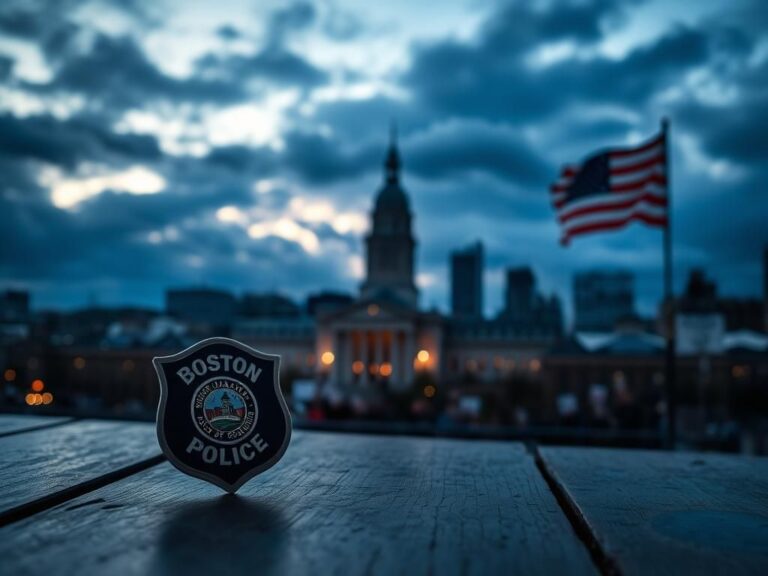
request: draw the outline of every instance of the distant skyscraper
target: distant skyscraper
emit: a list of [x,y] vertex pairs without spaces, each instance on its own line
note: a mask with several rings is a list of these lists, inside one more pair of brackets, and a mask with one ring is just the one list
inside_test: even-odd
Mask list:
[[479,241],[464,249],[451,252],[451,302],[452,314],[457,317],[476,318],[483,317],[483,245]]
[[509,268],[506,272],[505,315],[512,317],[526,318],[529,317],[534,306],[536,296],[535,285],[535,278],[531,268],[527,267]]
[[560,335],[562,331],[562,313],[559,298],[555,295],[545,296],[537,291],[535,275],[529,266],[506,269],[505,305],[497,319],[505,325],[515,327],[519,334],[531,334],[536,333],[554,336]]
[[0,293],[0,322],[6,322],[10,323],[17,322],[26,322],[29,318],[29,295],[27,291],[7,290]]
[[707,277],[703,269],[693,269],[690,273],[685,291],[678,300],[677,312],[683,314],[718,314],[723,317],[726,330],[730,331],[747,330],[759,332],[764,331],[764,320],[762,316],[764,309],[764,302],[756,298],[726,297],[719,296],[716,283]]
[[576,274],[574,284],[575,330],[580,331],[612,331],[617,321],[621,319],[635,314],[634,305],[634,278],[630,272],[622,271],[589,271]]

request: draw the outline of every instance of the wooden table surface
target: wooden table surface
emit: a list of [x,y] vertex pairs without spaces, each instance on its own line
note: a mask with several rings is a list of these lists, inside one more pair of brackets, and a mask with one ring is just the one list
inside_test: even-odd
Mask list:
[[578,448],[526,448],[515,442],[458,440],[295,431],[288,452],[278,465],[247,483],[234,497],[212,485],[182,474],[162,459],[152,424],[34,418],[0,415],[0,571],[4,574],[534,574],[768,574],[768,459],[702,454]]

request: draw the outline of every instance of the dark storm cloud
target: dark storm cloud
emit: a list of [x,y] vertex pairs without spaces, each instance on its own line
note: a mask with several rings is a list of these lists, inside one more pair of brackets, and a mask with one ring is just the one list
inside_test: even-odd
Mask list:
[[706,134],[707,139],[705,144],[708,151],[716,157],[728,158],[751,167],[757,167],[766,173],[765,160],[768,155],[768,121],[768,95],[764,95],[742,102],[738,109],[733,111],[725,118],[716,134]]
[[[720,105],[709,105],[698,103],[687,103],[676,111],[676,116],[687,129],[695,130],[700,138],[705,151],[713,157],[730,160],[751,171],[759,171],[768,175],[764,160],[768,154],[768,116],[765,111],[768,110],[768,92],[749,93],[739,98],[738,105],[724,107]],[[763,86],[768,86],[768,67],[764,67],[755,75],[762,75]]]
[[88,50],[62,62],[50,83],[37,86],[39,90],[54,92],[62,91],[84,94],[97,101],[104,107],[112,110],[133,107],[145,107],[148,101],[163,100],[178,102],[215,102],[224,103],[242,100],[245,95],[241,84],[195,78],[177,79],[162,73],[146,56],[134,40],[129,37],[112,37],[97,33]]
[[[45,190],[17,170],[18,182],[26,194],[19,199],[9,187],[0,198],[0,213],[12,216],[0,229],[0,277],[30,280],[53,280],[66,278],[67,283],[95,281],[100,278],[118,282],[142,279],[165,284],[173,280],[197,281],[197,273],[186,264],[190,257],[225,263],[242,247],[252,244],[241,229],[213,226],[213,212],[222,205],[231,204],[251,207],[255,202],[250,179],[188,159],[179,159],[164,171],[169,185],[164,192],[152,195],[137,195],[107,191],[80,203],[75,211],[57,209],[47,199]],[[170,226],[174,231],[170,237],[166,234],[160,244],[148,243],[149,232],[164,233]],[[5,158],[0,155],[0,168],[4,166]]]
[[270,46],[260,52],[250,56],[236,55],[220,55],[208,54],[197,61],[197,72],[204,75],[219,78],[227,84],[232,85],[247,79],[254,78],[280,85],[288,85],[306,88],[311,88],[324,83],[328,78],[327,73],[314,66],[302,58],[279,46]]
[[381,148],[365,147],[347,151],[345,146],[338,141],[317,134],[294,131],[285,136],[285,151],[283,155],[283,162],[287,169],[297,174],[305,181],[320,184],[325,184],[359,175],[372,168],[380,161],[382,153]]
[[266,148],[256,149],[249,146],[239,145],[231,145],[213,148],[205,158],[206,162],[211,165],[224,167],[245,174],[258,174],[264,177],[271,175],[275,172],[278,159],[275,153]]
[[[78,36],[83,30],[71,20],[72,14],[85,3],[81,0],[5,0],[0,7],[0,32],[15,38],[36,42],[48,59],[57,60],[67,56],[69,49],[76,43]],[[155,7],[138,0],[124,0],[110,7],[137,23],[144,30],[151,26],[157,26],[158,22],[152,14]]]
[[12,57],[0,53],[0,82],[4,82],[11,76],[15,61]]
[[628,6],[639,2],[623,2],[619,0],[599,0],[576,3],[557,1],[546,4],[538,4],[531,2],[503,2],[497,11],[488,18],[481,32],[482,45],[490,49],[513,55],[522,53],[537,45],[566,40],[572,40],[584,44],[599,40],[603,35],[603,29],[607,23],[616,26],[620,22]]
[[476,46],[449,41],[418,50],[413,66],[404,78],[426,105],[431,105],[446,114],[478,117],[496,120],[535,122],[557,112],[563,107],[573,103],[587,101],[593,105],[610,104],[625,106],[643,105],[662,88],[695,67],[706,63],[711,47],[706,35],[698,31],[679,27],[649,46],[637,48],[621,61],[598,56],[588,60],[569,60],[540,69],[531,69],[524,59],[529,51],[511,52],[500,51],[492,42],[481,42]]
[[[316,22],[316,10],[312,4],[305,2],[297,2],[277,10],[272,13],[266,26],[266,39],[262,48],[259,52],[250,55],[234,54],[207,54],[200,58],[196,64],[197,73],[209,77],[221,79],[231,84],[241,83],[246,80],[255,79],[272,84],[310,89],[328,81],[328,74],[288,48],[287,43],[291,36],[307,29]],[[229,25],[218,30],[219,35],[225,34],[228,39],[240,33]]]
[[98,119],[85,117],[60,120],[50,116],[33,116],[25,118],[18,118],[8,113],[0,115],[0,154],[8,157],[22,159],[34,159],[69,168],[73,168],[80,162],[87,160],[113,160],[121,158],[132,160],[158,160],[162,154],[154,137],[146,135],[126,134],[118,134],[111,131]]
[[0,11],[0,30],[6,34],[17,37],[24,38],[35,38],[41,35],[44,28],[41,17],[33,12],[22,9],[14,6]]
[[488,124],[469,123],[465,124],[454,123],[449,125],[439,126],[423,135],[417,135],[407,143],[408,167],[417,175],[428,178],[441,178],[477,170],[487,172],[522,185],[544,185],[552,170],[533,150],[530,144],[510,130],[500,129]]
[[319,107],[315,116],[318,123],[328,125],[341,141],[358,142],[367,140],[382,141],[387,137],[390,123],[396,121],[401,134],[405,135],[428,128],[435,121],[440,118],[431,109],[423,107],[417,102],[397,100],[381,95],[370,98],[350,101],[346,100],[326,103]]

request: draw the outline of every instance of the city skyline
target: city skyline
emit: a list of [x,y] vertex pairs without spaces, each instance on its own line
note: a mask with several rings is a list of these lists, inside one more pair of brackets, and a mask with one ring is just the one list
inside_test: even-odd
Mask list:
[[[486,251],[485,314],[501,309],[506,267],[532,266],[544,293],[558,293],[571,320],[573,274],[580,270],[628,267],[635,273],[638,312],[654,315],[661,293],[661,233],[636,225],[616,234],[582,238],[563,250],[547,190],[561,163],[580,158],[596,148],[637,143],[654,133],[662,116],[671,118],[673,213],[676,293],[680,293],[691,268],[704,267],[728,296],[758,296],[762,290],[761,254],[768,237],[764,226],[766,169],[760,165],[768,55],[764,22],[748,1],[724,6],[709,2],[555,3],[539,6],[481,1],[447,3],[439,18],[424,18],[424,8],[394,4],[361,13],[352,3],[304,2],[211,10],[199,5],[134,3],[129,10],[108,2],[6,3],[0,10],[0,165],[7,176],[0,188],[0,207],[7,220],[0,239],[0,288],[29,288],[35,308],[86,306],[93,297],[101,304],[161,305],[165,288],[195,284],[231,287],[235,292],[279,290],[297,298],[324,288],[356,292],[363,275],[363,244],[390,119],[399,121],[405,187],[414,205],[421,306],[449,310],[449,252],[481,238]],[[172,23],[163,19],[164,8],[179,14]]]

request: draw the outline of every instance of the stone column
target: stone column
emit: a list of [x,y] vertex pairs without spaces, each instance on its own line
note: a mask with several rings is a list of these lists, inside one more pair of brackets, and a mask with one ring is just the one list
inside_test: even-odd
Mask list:
[[407,330],[405,337],[405,356],[404,360],[405,378],[404,384],[409,386],[412,384],[414,377],[414,360],[416,352],[415,349],[415,338],[412,330]]
[[390,388],[399,389],[403,389],[403,374],[401,353],[400,332],[399,330],[392,331],[390,355],[390,360],[392,367],[392,374],[390,380]]
[[377,372],[374,379],[377,383],[381,380],[379,371],[383,360],[383,347],[384,333],[380,331],[374,331],[374,362],[377,368]]
[[344,353],[341,368],[343,376],[343,383],[351,385],[353,380],[352,364],[354,360],[353,355],[353,338],[354,334],[350,329],[345,332],[345,339]]
[[338,385],[340,382],[340,373],[341,375],[340,366],[341,355],[340,344],[340,332],[338,329],[334,329],[332,340],[332,352],[334,355],[334,361],[331,367],[331,380],[333,383]]
[[371,381],[369,369],[370,359],[368,341],[368,332],[364,330],[361,334],[361,358],[364,365],[364,369],[362,374],[363,382],[363,386],[368,387]]

